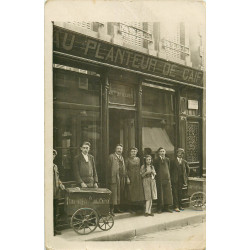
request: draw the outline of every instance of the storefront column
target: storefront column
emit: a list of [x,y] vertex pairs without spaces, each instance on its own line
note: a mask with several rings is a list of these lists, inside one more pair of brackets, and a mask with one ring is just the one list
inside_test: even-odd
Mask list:
[[137,115],[136,124],[137,136],[136,140],[138,151],[139,156],[141,157],[143,156],[142,141],[142,79],[139,80],[139,85],[138,85],[136,93],[137,93]]
[[105,186],[106,188],[108,183],[107,176],[108,159],[109,151],[109,127],[108,123],[109,119],[108,105],[109,101],[109,88],[108,73],[104,71],[101,77],[102,89],[102,137],[102,160],[103,164],[102,169],[102,174]]

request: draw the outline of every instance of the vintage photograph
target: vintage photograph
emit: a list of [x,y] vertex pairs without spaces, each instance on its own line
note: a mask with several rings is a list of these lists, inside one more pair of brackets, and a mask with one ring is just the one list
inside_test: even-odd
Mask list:
[[[47,239],[47,246],[56,249],[77,249],[88,241],[102,243],[122,241],[133,244],[141,244],[139,249],[144,249],[160,242],[162,249],[206,249],[206,71],[206,40],[205,3],[201,1],[178,1],[177,7],[172,1],[158,2],[138,1],[138,6],[152,14],[148,19],[140,20],[140,12],[136,9],[137,17],[120,18],[118,11],[116,20],[103,20],[94,14],[94,19],[88,20],[84,14],[86,9],[75,7],[77,14],[76,20],[65,16],[48,21],[51,32],[47,34],[52,64],[50,78],[45,95],[49,97],[47,113],[51,112],[47,119],[52,119],[50,150],[53,157],[46,165],[45,180],[46,194],[46,205],[51,208],[45,216],[45,228]],[[127,6],[125,1],[119,4]],[[78,15],[82,12],[82,20]]]

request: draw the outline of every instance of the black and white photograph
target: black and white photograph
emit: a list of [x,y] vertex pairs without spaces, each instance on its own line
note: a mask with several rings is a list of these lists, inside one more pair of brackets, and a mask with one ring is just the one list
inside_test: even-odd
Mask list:
[[[204,1],[137,1],[130,5],[127,1],[103,7],[105,18],[94,12],[94,3],[71,1],[75,11],[75,17],[67,8],[68,1],[62,1],[64,15],[58,16],[53,0],[45,5],[45,22],[46,62],[51,64],[44,77],[49,80],[45,84],[45,169],[45,244],[47,248],[60,249],[148,249],[206,249],[206,6]],[[105,245],[124,241],[124,245]],[[109,11],[112,17],[107,18]]]

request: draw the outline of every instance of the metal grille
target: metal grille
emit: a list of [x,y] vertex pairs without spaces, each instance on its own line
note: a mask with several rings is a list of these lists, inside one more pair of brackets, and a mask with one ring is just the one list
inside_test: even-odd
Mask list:
[[[146,42],[152,42],[152,33],[143,29],[143,23],[137,22],[128,23],[130,22],[125,22],[123,23],[118,23],[120,32],[121,32],[123,40],[126,43],[140,47],[143,47],[143,43]],[[149,31],[151,28],[151,31],[153,27],[149,27]]]
[[197,122],[188,122],[187,125],[186,135],[187,141],[187,161],[190,162],[199,162],[199,123]]
[[131,27],[132,26],[136,28],[142,29],[142,23],[136,23],[138,22],[131,23],[125,22],[124,25],[120,25],[121,27],[122,35],[124,42],[137,46],[142,47],[142,41],[141,36],[142,38],[142,32],[136,30]]

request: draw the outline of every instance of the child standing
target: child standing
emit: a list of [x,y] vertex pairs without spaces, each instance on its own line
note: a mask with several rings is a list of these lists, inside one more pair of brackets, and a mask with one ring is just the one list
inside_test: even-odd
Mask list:
[[155,215],[151,212],[152,204],[152,200],[158,199],[157,198],[157,192],[155,178],[156,173],[154,168],[152,164],[152,158],[150,155],[146,155],[144,159],[144,165],[141,166],[140,174],[141,174],[143,180],[143,184],[144,194],[146,202],[145,216],[153,216]]

